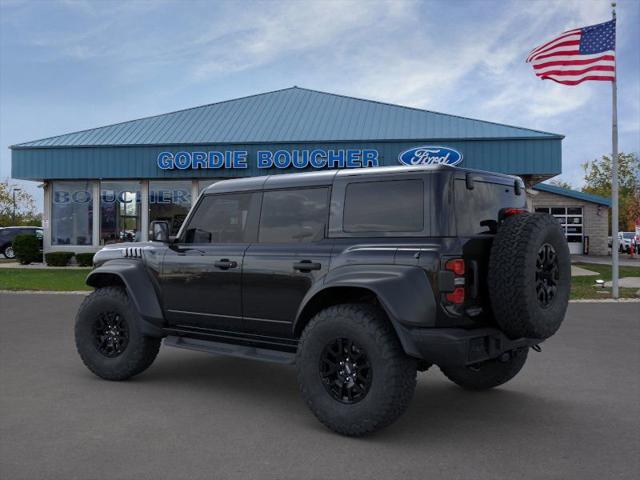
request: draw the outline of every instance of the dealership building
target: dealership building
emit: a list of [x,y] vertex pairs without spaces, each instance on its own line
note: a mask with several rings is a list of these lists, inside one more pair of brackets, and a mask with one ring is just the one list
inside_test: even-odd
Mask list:
[[464,167],[520,175],[526,183],[530,208],[555,214],[563,224],[572,253],[607,254],[607,199],[539,183],[561,173],[562,135],[293,87],[285,89],[28,142],[12,146],[12,178],[44,182],[44,251],[92,252],[108,243],[147,240],[149,221],[167,219],[175,236],[198,194],[208,185],[222,179],[333,168],[355,168],[400,165],[447,163]]

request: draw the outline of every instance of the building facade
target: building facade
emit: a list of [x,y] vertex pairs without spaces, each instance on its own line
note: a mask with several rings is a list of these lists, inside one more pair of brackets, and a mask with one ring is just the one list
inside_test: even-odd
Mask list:
[[[92,252],[107,243],[147,240],[149,221],[169,220],[172,234],[176,234],[189,209],[203,188],[220,179],[332,168],[356,168],[388,165],[445,163],[521,176],[530,187],[561,173],[561,135],[293,87],[286,89],[24,143],[12,146],[12,177],[44,182],[44,251]],[[582,206],[585,229],[592,211]],[[576,239],[578,234],[572,229],[570,234]]]

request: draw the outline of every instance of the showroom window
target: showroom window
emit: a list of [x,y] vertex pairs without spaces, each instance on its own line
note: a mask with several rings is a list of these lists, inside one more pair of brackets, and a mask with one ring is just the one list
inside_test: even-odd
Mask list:
[[122,242],[134,242],[140,240],[141,208],[140,182],[132,181],[122,182],[102,182],[100,192],[100,222],[101,226],[100,237],[101,244],[106,244]]
[[160,220],[169,222],[170,232],[170,236],[176,236],[186,217],[192,204],[192,193],[191,195],[192,182],[189,180],[185,181],[149,181],[149,222]]
[[93,204],[92,187],[91,182],[54,182],[52,190],[51,229],[51,245],[92,245]]

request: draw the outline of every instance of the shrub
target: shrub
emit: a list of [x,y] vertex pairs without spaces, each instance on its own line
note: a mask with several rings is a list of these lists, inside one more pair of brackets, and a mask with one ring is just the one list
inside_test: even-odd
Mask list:
[[42,257],[40,251],[39,241],[35,235],[31,234],[18,234],[13,240],[12,244],[16,257],[20,264],[26,265],[37,261],[41,261]]
[[93,261],[94,253],[76,253],[75,257],[77,262],[79,266],[85,267],[89,267],[93,266]]
[[67,266],[74,255],[74,252],[50,252],[45,254],[45,258],[47,265],[52,266],[61,266],[59,267]]

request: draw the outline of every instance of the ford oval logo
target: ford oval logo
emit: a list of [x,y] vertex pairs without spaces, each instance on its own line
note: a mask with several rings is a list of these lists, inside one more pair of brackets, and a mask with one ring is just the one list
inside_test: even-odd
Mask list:
[[457,165],[462,161],[463,155],[455,149],[439,146],[421,146],[409,149],[400,153],[398,158],[401,164],[412,166],[415,165]]

